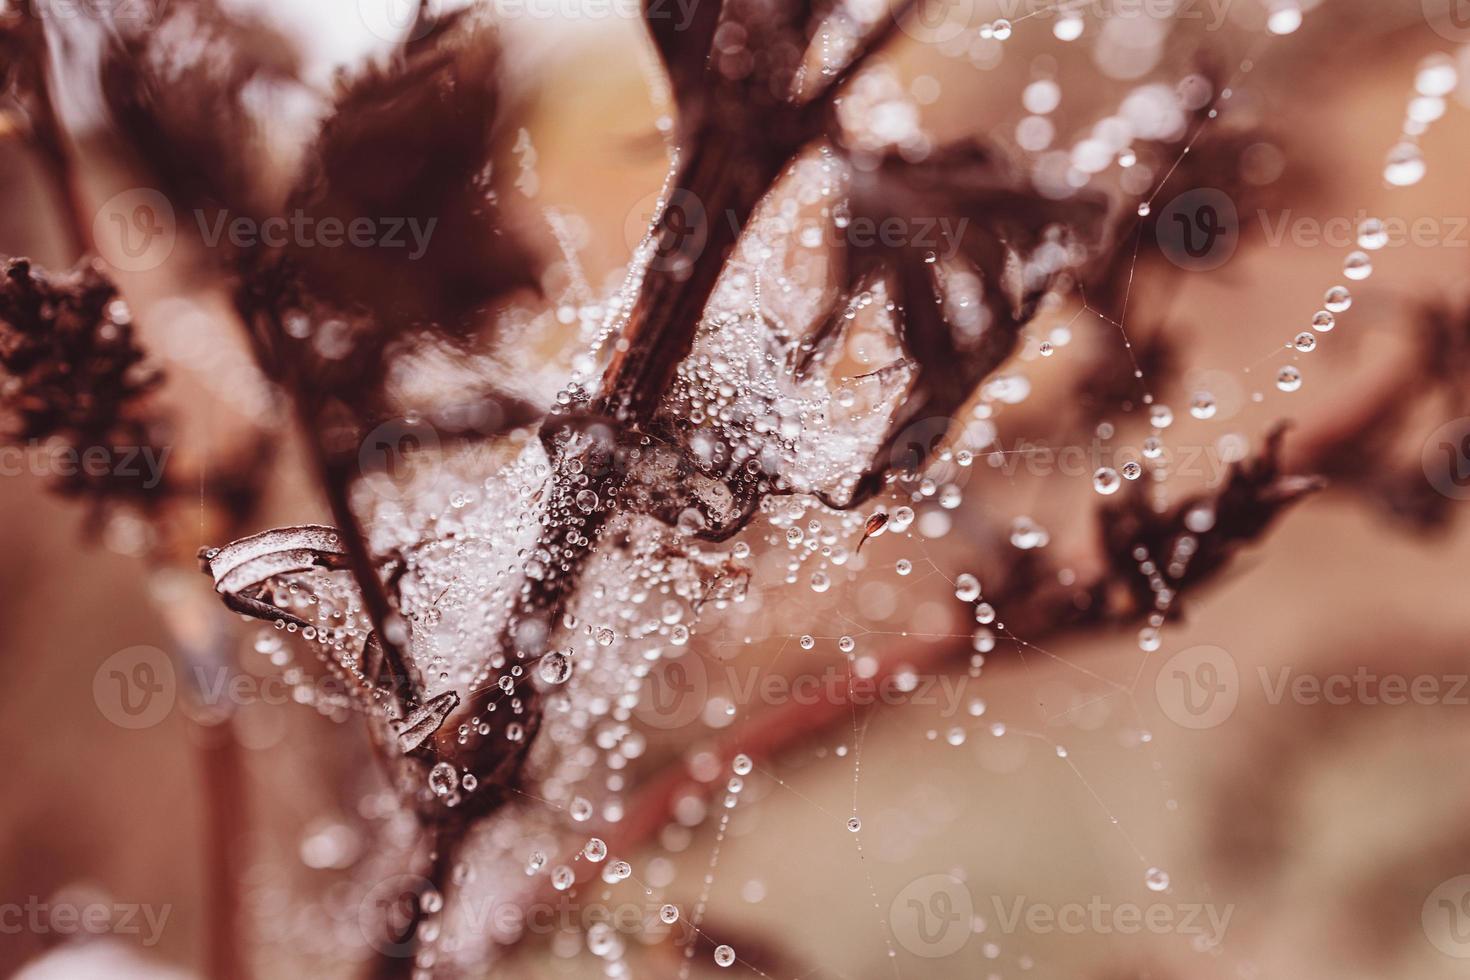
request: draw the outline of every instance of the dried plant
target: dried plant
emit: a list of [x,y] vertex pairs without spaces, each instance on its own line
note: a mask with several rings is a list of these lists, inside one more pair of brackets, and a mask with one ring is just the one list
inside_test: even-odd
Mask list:
[[[672,163],[655,216],[617,295],[598,305],[588,350],[554,400],[528,389],[514,371],[550,281],[542,248],[506,199],[520,109],[505,94],[498,31],[476,12],[421,13],[405,39],[380,61],[340,81],[292,176],[279,178],[250,93],[302,87],[299,53],[273,28],[202,0],[180,0],[152,30],[109,37],[100,73],[115,134],[170,200],[252,219],[350,222],[367,215],[417,220],[434,230],[423,252],[260,245],[222,247],[204,275],[226,284],[260,370],[286,398],[333,522],[269,529],[199,553],[225,608],[299,639],[337,684],[326,708],[362,714],[387,782],[423,839],[402,869],[416,881],[403,906],[382,917],[376,976],[467,972],[501,936],[436,947],[444,895],[464,883],[472,840],[492,820],[529,797],[584,818],[593,804],[573,792],[590,768],[577,750],[627,717],[627,698],[664,652],[686,646],[699,613],[738,601],[750,583],[749,545],[720,546],[762,519],[802,536],[800,521],[818,513],[852,549],[893,527],[887,507],[857,513],[885,493],[916,491],[981,391],[1014,356],[1036,316],[1065,309],[1071,293],[1121,329],[1136,263],[1153,263],[1151,219],[1100,193],[1044,194],[998,148],[972,140],[937,146],[885,142],[847,119],[860,82],[912,12],[907,2],[875,24],[801,0],[700,0],[681,29],[648,6],[645,23],[673,95]],[[983,643],[1025,645],[1068,630],[1140,627],[1145,650],[1171,615],[1299,499],[1360,470],[1353,452],[1395,440],[1391,414],[1305,436],[1289,470],[1280,426],[1218,486],[1167,506],[1137,485],[1097,515],[1096,575],[1080,579],[1039,551],[994,553],[995,528],[965,527],[1006,626],[888,657],[880,669],[962,669]],[[95,263],[58,276],[13,259],[0,286],[0,393],[18,439],[59,438],[76,447],[163,446],[169,439],[125,303]],[[1077,384],[1079,417],[1142,404],[1139,378],[1168,373],[1177,353],[1161,328],[1137,345],[1106,351]],[[953,249],[843,235],[819,257],[799,253],[790,228],[811,216],[824,226],[948,223]],[[771,712],[718,751],[770,755],[849,715],[841,700],[812,710]],[[610,844],[630,850],[663,827],[686,782],[678,760],[649,773]],[[199,485],[171,478],[156,489],[76,477],[62,492],[152,515]],[[31,106],[50,105],[36,60],[40,25],[21,16],[2,37],[19,56],[12,89]],[[1233,187],[1234,168],[1191,175],[1192,161],[1236,159],[1256,132],[1216,135],[1196,145],[1172,179]],[[232,467],[203,490],[244,522],[261,485]],[[1425,313],[1426,346],[1463,360],[1463,314]],[[518,890],[523,854],[493,841],[478,866]],[[564,889],[575,872],[562,867],[528,886]],[[859,335],[880,353],[859,365],[851,354]],[[1180,143],[1162,140],[1138,149],[1166,160]],[[43,114],[36,143],[62,147]],[[1452,394],[1458,369],[1435,375]],[[1412,406],[1403,385],[1384,397]]]

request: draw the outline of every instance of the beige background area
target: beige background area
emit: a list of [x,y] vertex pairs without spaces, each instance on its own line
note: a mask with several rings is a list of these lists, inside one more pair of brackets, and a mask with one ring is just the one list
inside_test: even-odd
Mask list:
[[[1469,705],[1272,704],[1261,674],[1467,675],[1470,504],[1458,503],[1447,528],[1419,535],[1347,492],[1331,490],[1302,504],[1198,596],[1152,654],[1140,651],[1132,631],[997,646],[979,677],[952,675],[967,710],[915,704],[881,708],[792,746],[753,773],[722,844],[708,909],[709,930],[803,978],[1291,978],[1301,980],[1464,977],[1470,965],[1436,950],[1420,919],[1427,897],[1443,881],[1470,872]],[[79,511],[28,477],[0,479],[0,742],[8,754],[0,810],[0,904],[93,893],[170,910],[154,955],[178,968],[201,971],[206,910],[198,727],[177,711],[156,727],[127,732],[105,719],[92,696],[98,666],[119,649],[172,642],[155,609],[160,587],[135,560],[83,539]],[[1170,438],[1204,444],[1238,431],[1254,444],[1277,417],[1311,425],[1344,410],[1404,345],[1416,303],[1453,291],[1470,267],[1470,231],[1436,248],[1387,248],[1339,326],[1303,364],[1308,384],[1290,396],[1273,390],[1270,359],[1249,375],[1246,368],[1304,327],[1326,286],[1337,281],[1343,250],[1266,242],[1258,231],[1223,270],[1139,279],[1129,323],[1177,332],[1182,363],[1153,387],[1183,417],[1191,379],[1210,371],[1242,404],[1207,423],[1181,418]],[[1238,90],[1287,155],[1279,205],[1298,218],[1470,216],[1470,105],[1455,99],[1423,141],[1430,173],[1416,188],[1386,189],[1380,177],[1421,57],[1453,46],[1425,27],[1414,2],[1327,3],[1294,35],[1269,42]],[[1084,480],[1005,474],[977,465],[947,539],[876,538],[825,596],[782,584],[775,563],[757,563],[766,633],[713,653],[791,675],[837,663],[830,638],[803,654],[789,638],[854,633],[864,655],[900,656],[922,637],[970,629],[950,581],[977,564],[982,529],[1028,514],[1049,528],[1056,553],[1086,554],[1098,499]],[[526,26],[523,85],[533,92],[540,207],[582,216],[588,231],[583,260],[594,284],[616,275],[637,216],[664,173],[646,81],[652,62],[632,23],[613,21],[554,34]],[[331,903],[336,872],[302,867],[301,842],[330,824],[362,836],[361,799],[375,779],[359,723],[336,724],[296,705],[257,705],[241,713],[249,833],[239,840],[258,976],[349,976],[356,966],[283,938],[311,903]],[[936,133],[1008,133],[1039,54],[1060,57],[1062,141],[1114,106],[1128,84],[1096,81],[1085,55],[1019,23],[999,65],[984,71],[909,43],[896,52],[896,78],[935,77],[942,95],[922,116]],[[1201,950],[1187,935],[1005,928],[1016,902],[1025,907],[1163,905],[1175,916],[1197,905],[1230,918],[1221,943]],[[1206,643],[1227,650],[1242,677],[1238,705],[1226,721],[1202,731],[1179,726],[1160,705],[1154,681],[1171,655]],[[960,879],[974,907],[973,935],[949,955],[927,959],[899,940],[890,959],[885,920],[927,875]],[[1087,352],[1120,340],[1112,325],[1082,317],[1074,344],[1052,359],[1026,361],[1034,396],[998,422],[1005,440],[1042,435],[1068,407],[1071,374]],[[0,154],[0,251],[57,260],[31,167],[8,145]],[[181,365],[173,389],[198,453],[229,442],[230,412]],[[325,518],[290,447],[273,479],[262,526]],[[598,962],[535,941],[499,976],[598,976]],[[707,822],[677,854],[668,900],[692,908],[715,841]],[[1198,49],[1232,65],[1250,43],[1237,32],[1181,32],[1161,76],[1177,77]],[[24,933],[0,938],[0,969],[13,970],[62,938]],[[1411,462],[1441,418],[1424,418],[1400,449]],[[708,731],[655,742],[655,756],[701,744]],[[669,960],[648,951],[637,976],[671,976]],[[1147,889],[1149,867],[1167,870],[1169,891]],[[240,633],[246,670],[269,672]],[[844,827],[855,801],[864,826],[857,837]],[[693,975],[719,974],[702,950]],[[892,571],[901,557],[917,565],[906,579]],[[626,856],[641,870],[661,850]],[[203,575],[184,589],[209,593]]]

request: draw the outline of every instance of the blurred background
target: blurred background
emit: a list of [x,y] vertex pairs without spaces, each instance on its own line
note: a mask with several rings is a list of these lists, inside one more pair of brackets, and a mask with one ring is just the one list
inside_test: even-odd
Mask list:
[[[821,592],[787,581],[785,544],[763,520],[744,533],[755,573],[739,614],[714,612],[693,638],[711,703],[677,724],[641,716],[649,748],[626,775],[631,788],[667,769],[703,784],[710,745],[777,744],[752,770],[725,829],[693,800],[623,852],[647,890],[616,900],[693,909],[704,893],[704,933],[742,954],[732,971],[782,977],[1451,978],[1470,972],[1470,788],[1457,774],[1470,744],[1466,587],[1470,550],[1464,487],[1435,467],[1441,443],[1470,456],[1464,379],[1431,378],[1418,358],[1426,309],[1466,317],[1461,287],[1470,261],[1469,21],[1429,0],[1329,0],[1292,9],[1251,0],[1079,5],[1079,37],[1051,4],[1014,9],[961,0],[902,34],[860,85],[862,110],[944,140],[972,134],[1005,145],[1042,186],[1087,161],[1079,146],[1131,95],[1153,84],[1187,102],[1194,85],[1229,91],[1218,118],[1163,133],[1140,178],[1111,155],[1090,178],[1131,209],[1142,199],[1163,215],[1187,192],[1218,191],[1234,209],[1229,254],[1183,255],[1164,218],[1128,263],[1129,300],[1106,317],[1073,301],[1038,316],[1008,371],[1030,394],[966,422],[974,463],[937,462],[936,491],[902,485],[888,502],[913,506],[913,524],[867,541]],[[358,718],[334,719],[297,703],[231,616],[227,648],[257,685],[223,728],[180,693],[158,717],[120,725],[106,694],[109,658],[137,647],[167,650],[212,628],[215,597],[190,555],[232,533],[203,502],[172,530],[171,561],[144,561],[146,531],[120,517],[97,530],[31,466],[0,479],[0,735],[11,756],[0,815],[0,969],[23,977],[204,976],[221,853],[238,874],[238,921],[256,976],[359,976],[367,959],[348,882],[383,832],[382,789]],[[1341,433],[1331,487],[1295,507],[1178,609],[1153,642],[1131,627],[1049,633],[1041,623],[979,639],[960,575],[990,583],[1035,554],[1084,580],[1100,565],[1094,466],[1043,465],[1036,445],[1129,455],[1150,433],[1143,405],[1105,392],[1105,379],[1129,368],[1127,337],[1157,401],[1173,407],[1167,499],[1218,488],[1227,463],[1259,449],[1274,421],[1287,419],[1286,468],[1324,461],[1303,447]],[[667,168],[657,61],[632,10],[571,3],[501,11],[507,75],[526,135],[517,208],[575,255],[594,293],[611,292],[645,229]],[[328,519],[277,393],[257,376],[218,282],[198,274],[184,229],[162,269],[117,274],[142,342],[169,378],[157,397],[175,410],[174,464],[202,474],[245,451],[257,426],[285,439],[261,467],[262,504],[240,532]],[[0,116],[0,252],[62,269],[74,261],[47,164]],[[404,22],[366,2],[244,3],[299,40],[314,85],[387,50]],[[806,732],[773,735],[763,717],[792,698],[750,687],[762,678],[848,678],[913,662],[920,687]],[[139,182],[81,97],[62,108],[85,214]],[[484,976],[596,976],[604,967],[570,927],[528,935]],[[547,402],[584,337],[543,316],[533,343]],[[1347,282],[1354,301],[1309,354],[1287,349],[1332,285]],[[1371,252],[1372,278],[1348,283],[1342,272],[1366,216],[1411,230]],[[679,948],[629,939],[632,976],[679,976]],[[281,170],[317,116],[304,105],[273,116]],[[1421,179],[1385,170],[1408,125],[1426,167]],[[240,775],[224,831],[209,816],[222,766]],[[1399,397],[1404,416],[1386,439],[1360,417]],[[103,907],[93,931],[51,912]],[[1277,385],[1283,364],[1300,366],[1299,391]],[[722,973],[702,946],[692,975]],[[1209,419],[1187,411],[1202,391],[1215,403]],[[1423,76],[1450,65],[1449,89]]]

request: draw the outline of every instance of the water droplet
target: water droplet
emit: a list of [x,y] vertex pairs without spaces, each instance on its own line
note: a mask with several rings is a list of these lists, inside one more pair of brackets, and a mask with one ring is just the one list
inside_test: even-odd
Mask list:
[[448,762],[437,762],[431,769],[428,778],[428,783],[435,796],[445,797],[452,793],[458,784],[458,774],[454,765]]
[[1392,186],[1410,186],[1418,183],[1423,177],[1426,171],[1426,165],[1421,151],[1417,144],[1409,141],[1402,141],[1394,146],[1389,152],[1384,171],[1384,178]]
[[1121,468],[1121,475],[1126,479],[1131,481],[1136,480],[1141,476],[1142,468],[1140,464],[1135,461],[1127,461]]
[[1194,418],[1202,420],[1213,418],[1217,410],[1217,405],[1213,395],[1207,392],[1199,392],[1194,395],[1191,401],[1190,412]]
[[659,913],[660,919],[664,924],[672,925],[677,922],[680,916],[679,910],[675,905],[669,904],[665,904],[661,906]]
[[584,846],[582,852],[584,857],[591,862],[596,863],[600,862],[606,858],[608,852],[606,843],[599,838],[593,837],[588,840]]
[[730,945],[720,944],[714,951],[713,957],[716,964],[722,968],[731,966],[736,961],[736,953]]
[[1121,480],[1117,471],[1109,467],[1100,467],[1093,475],[1093,486],[1096,492],[1102,495],[1110,495],[1116,492],[1121,486]]
[[1165,890],[1169,887],[1170,881],[1169,875],[1164,871],[1155,867],[1150,867],[1146,873],[1145,881],[1148,889],[1155,892],[1161,892]]
[[1454,60],[1446,53],[1437,53],[1424,58],[1417,66],[1414,85],[1416,92],[1423,96],[1440,97],[1448,95],[1458,86],[1458,74]]
[[[1066,42],[1074,41],[1081,36],[1085,27],[1085,22],[1082,17],[1075,14],[1068,13],[1058,17],[1053,27],[1054,36],[1059,40]],[[1146,209],[1148,205],[1144,204],[1139,208]],[[1148,213],[1143,210],[1139,213]]]
[[1371,260],[1365,252],[1355,251],[1348,255],[1344,262],[1343,273],[1349,280],[1360,281],[1366,279],[1371,275],[1373,270]]
[[1311,352],[1317,347],[1317,340],[1315,335],[1308,331],[1303,331],[1294,338],[1293,345],[1295,349],[1301,352]]
[[1278,373],[1276,383],[1278,388],[1284,392],[1292,392],[1298,390],[1302,384],[1302,377],[1299,369],[1290,365],[1282,367]]
[[732,762],[732,770],[739,775],[747,775],[753,770],[753,763],[751,759],[748,755],[742,753],[735,756]]
[[571,676],[573,669],[571,659],[565,654],[559,651],[554,651],[545,655],[540,662],[539,671],[541,677],[547,684],[560,684],[566,682]]
[[1361,248],[1371,251],[1381,249],[1388,241],[1388,235],[1382,220],[1375,218],[1367,218],[1358,227],[1358,243]]
[[1324,305],[1329,312],[1340,313],[1349,309],[1352,304],[1351,294],[1347,287],[1340,285],[1335,285],[1327,290],[1324,296]]
[[1167,405],[1157,404],[1150,408],[1150,424],[1157,429],[1167,429],[1173,422],[1173,412]]
[[1267,19],[1267,28],[1270,33],[1280,36],[1292,34],[1301,26],[1303,19],[1302,11],[1295,3],[1285,0],[1285,2],[1278,2],[1270,12]]
[[955,597],[962,601],[971,602],[978,598],[981,593],[981,584],[973,574],[963,573],[956,577],[955,586]]
[[991,34],[997,40],[1003,41],[1009,39],[1012,34],[1012,26],[1009,20],[1002,19],[998,19],[991,24]]
[[846,826],[849,831],[856,834],[861,828],[861,821],[856,815],[847,820]]

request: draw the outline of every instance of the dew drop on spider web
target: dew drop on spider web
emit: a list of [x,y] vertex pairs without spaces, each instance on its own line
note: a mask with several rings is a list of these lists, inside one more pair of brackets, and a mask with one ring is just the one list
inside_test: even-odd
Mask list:
[[1425,176],[1426,166],[1422,152],[1417,144],[1406,140],[1396,144],[1390,151],[1384,168],[1384,179],[1392,186],[1410,186],[1418,183]]
[[1329,312],[1340,313],[1349,309],[1352,304],[1352,299],[1349,289],[1342,285],[1335,285],[1326,291],[1324,295],[1324,305]]
[[1278,373],[1276,381],[1278,389],[1284,392],[1294,392],[1302,386],[1302,374],[1295,366],[1288,365],[1282,367]]
[[1458,73],[1454,60],[1447,54],[1441,52],[1429,56],[1423,59],[1416,68],[1415,81],[1415,90],[1420,96],[1435,97],[1443,97],[1454,91],[1459,82]]
[[977,600],[981,593],[981,585],[977,578],[969,573],[963,573],[956,577],[955,586],[955,595],[957,599],[966,602]]
[[659,914],[660,920],[665,924],[671,925],[677,922],[680,915],[679,910],[675,905],[669,904],[664,904],[660,909]]
[[1217,410],[1217,406],[1214,396],[1207,392],[1199,392],[1193,396],[1190,407],[1190,412],[1193,417],[1200,420],[1207,420],[1214,417]]
[[448,762],[438,762],[431,768],[428,778],[430,788],[436,796],[445,797],[453,792],[458,783],[458,775],[454,765]]
[[1148,889],[1155,892],[1162,892],[1170,886],[1170,878],[1167,872],[1156,867],[1151,867],[1146,871],[1145,882]]
[[1371,251],[1383,248],[1388,243],[1388,235],[1383,222],[1376,218],[1368,218],[1359,224],[1357,241],[1360,248]]
[[1315,350],[1317,343],[1316,336],[1311,332],[1307,331],[1303,331],[1294,338],[1293,344],[1294,348],[1300,352],[1307,353]]
[[1172,425],[1174,417],[1171,409],[1167,405],[1157,404],[1150,407],[1150,423],[1156,429],[1165,429]]
[[1302,25],[1303,17],[1301,8],[1289,0],[1275,4],[1268,16],[1267,21],[1267,29],[1272,35],[1282,36],[1294,33]]
[[559,651],[553,651],[543,657],[539,666],[539,672],[542,680],[549,684],[562,684],[570,678],[573,670],[572,661],[566,654]]
[[1096,492],[1102,495],[1110,495],[1116,492],[1121,486],[1121,480],[1118,472],[1110,467],[1101,467],[1095,471],[1093,478],[1093,486]]
[[1330,311],[1322,310],[1314,314],[1311,325],[1314,330],[1324,333],[1332,331],[1336,324],[1335,317]]
[[594,837],[588,840],[581,851],[583,855],[589,862],[598,863],[605,859],[607,855],[607,845],[602,839]]
[[713,956],[715,963],[722,968],[731,966],[735,962],[736,956],[735,952],[731,946],[722,944],[715,949]]

